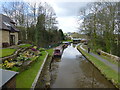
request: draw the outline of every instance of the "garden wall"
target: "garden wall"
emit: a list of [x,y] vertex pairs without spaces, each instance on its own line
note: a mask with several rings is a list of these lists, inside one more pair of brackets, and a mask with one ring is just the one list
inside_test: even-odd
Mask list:
[[36,74],[36,79],[35,77],[33,84],[32,82],[31,90],[34,90],[38,80],[43,68],[46,61],[48,57],[48,52],[45,53],[47,53],[46,57],[45,57],[43,62],[39,70],[37,76]]
[[99,50],[101,55],[109,57],[113,60],[117,62],[119,62],[120,61],[120,57],[107,53],[101,50]]

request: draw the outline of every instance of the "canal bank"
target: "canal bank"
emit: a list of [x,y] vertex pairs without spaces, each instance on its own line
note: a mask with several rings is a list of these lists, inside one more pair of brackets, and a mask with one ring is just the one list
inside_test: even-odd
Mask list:
[[80,52],[80,53],[84,54],[82,55],[86,57],[86,59],[87,59],[100,71],[103,76],[117,88],[120,88],[119,83],[120,85],[119,80],[119,76],[118,72],[117,72],[111,68],[103,62],[97,58],[93,56],[88,53],[82,48],[81,49],[80,45],[78,45],[77,48]]
[[[35,86],[35,88],[46,88],[44,89],[50,88],[51,80],[50,69],[51,71],[51,63],[52,63],[54,59],[53,58],[53,54],[55,47],[54,49],[53,48],[45,50],[48,52],[48,57],[47,57],[43,67],[40,74]],[[59,46],[55,48],[61,48],[61,49],[63,52],[62,45]]]
[[37,81],[35,88],[49,88],[50,84],[50,70],[49,72],[50,68],[49,65],[50,67],[50,61],[51,63],[53,53],[53,49],[49,49],[45,51],[49,52],[48,53],[48,56],[45,63],[43,67],[40,75]]
[[97,68],[87,60],[77,49],[73,47],[73,45],[70,46],[67,47],[69,48],[66,48],[63,52],[63,54],[61,58],[58,63],[55,59],[54,62],[52,64],[51,73],[50,71],[51,79],[51,88],[116,88],[107,80],[106,79],[98,70],[99,69],[95,69]]

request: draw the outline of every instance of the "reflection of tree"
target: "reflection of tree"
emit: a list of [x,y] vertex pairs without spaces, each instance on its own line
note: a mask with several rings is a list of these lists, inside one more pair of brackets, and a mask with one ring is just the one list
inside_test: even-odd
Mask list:
[[54,84],[57,77],[59,65],[59,61],[58,63],[54,61],[52,64],[51,73],[51,86]]
[[82,74],[83,72],[85,76],[89,78],[91,77],[91,72],[92,74],[91,70],[92,72],[92,67],[93,67],[90,62],[86,61],[87,60],[82,60],[80,63],[80,67],[82,71]]
[[110,87],[114,87],[113,86],[110,82],[106,80],[104,76],[102,76],[102,75],[90,62],[86,60],[82,60],[80,63],[80,65],[79,65],[85,78],[88,79],[90,79],[90,87],[94,88],[97,87],[95,88],[103,87],[101,88],[108,87],[106,88]]

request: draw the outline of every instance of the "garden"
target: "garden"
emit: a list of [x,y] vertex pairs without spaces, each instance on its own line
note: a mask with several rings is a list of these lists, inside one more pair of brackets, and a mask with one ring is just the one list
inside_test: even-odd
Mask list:
[[29,65],[38,58],[41,54],[40,50],[35,46],[33,47],[32,47],[25,51],[24,52],[20,52],[17,56],[16,58],[9,58],[3,61],[1,66],[2,66],[3,69],[6,69],[15,71],[20,72],[24,70],[24,68],[25,70],[28,65]]
[[5,49],[0,49],[0,58],[3,57],[5,57],[13,54],[16,50],[17,49],[9,48],[3,48]]
[[[39,48],[35,46],[31,46],[30,44],[21,44],[23,45],[18,45],[17,48],[6,48],[5,47],[4,55],[6,54],[5,53],[12,52],[8,55],[7,55],[4,57],[8,56],[7,57],[4,61],[3,59],[1,65],[0,63],[0,68],[13,71],[19,72],[19,73],[16,77],[16,88],[31,88],[31,86],[41,66],[43,62],[45,57],[46,57],[48,51],[49,55],[52,55],[53,51],[53,49],[50,49],[46,50],[43,48]],[[8,57],[11,56],[18,50],[16,49],[20,49],[20,50],[16,56],[14,57]],[[4,50],[4,49],[0,49],[3,50]],[[21,81],[22,79],[22,83]]]

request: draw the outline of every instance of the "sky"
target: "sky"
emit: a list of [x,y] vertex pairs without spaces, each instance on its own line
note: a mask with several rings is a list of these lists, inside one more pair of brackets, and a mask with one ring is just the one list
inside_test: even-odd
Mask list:
[[[79,1],[81,0],[76,1],[72,0],[65,0],[67,1],[63,0],[43,0],[45,1],[51,5],[55,11],[57,17],[58,23],[59,30],[60,29],[62,29],[64,33],[70,32],[74,32],[78,31],[78,27],[77,18],[78,20],[77,16],[79,12],[79,9],[83,7],[85,7],[87,2]],[[28,0],[29,3],[31,0]]]
[[58,18],[57,19],[59,23],[59,29],[60,27],[63,31],[64,32],[74,32],[78,31],[78,26],[79,26],[77,22],[78,18],[77,15],[78,17],[79,9],[85,6],[86,4],[87,3],[79,2],[58,2],[54,4],[56,5],[54,6],[53,4],[53,8],[55,9],[56,14]]
[[[63,30],[64,33],[69,32],[74,32],[78,31],[78,28],[77,17],[79,9],[85,6],[87,2],[82,2],[85,0],[23,0],[23,1],[32,3],[36,2],[38,3],[42,1],[45,2],[49,3],[53,8],[55,11],[57,17],[58,23],[58,28]],[[19,0],[0,0],[1,1],[8,2],[6,1],[10,2],[15,1],[21,1]]]
[[[79,11],[79,9],[86,6],[86,3],[88,3],[88,2],[84,2],[84,0],[39,0],[40,1],[46,2],[50,4],[53,8],[55,11],[57,17],[58,23],[58,28],[63,30],[64,33],[71,32],[77,32],[78,30],[78,26],[79,26],[77,22],[78,18],[77,18]],[[26,2],[32,2],[33,4],[35,1],[38,2],[38,0],[35,0],[34,1],[33,3],[33,1],[33,0],[24,0]],[[81,21],[82,23],[82,20]]]
[[[64,33],[69,32],[78,32],[79,30],[78,31],[78,26],[79,26],[77,22],[78,22],[77,19],[78,21],[79,10],[84,7],[87,7],[87,3],[90,2],[94,2],[98,0],[23,0],[23,1],[31,3],[37,2],[38,3],[42,1],[42,2],[46,2],[50,4],[53,8],[55,11],[57,17],[58,23],[58,28],[63,30]],[[1,1],[5,1],[3,2],[8,1],[10,2],[11,1],[21,1],[19,0],[0,0]],[[82,20],[79,21],[82,23]]]

